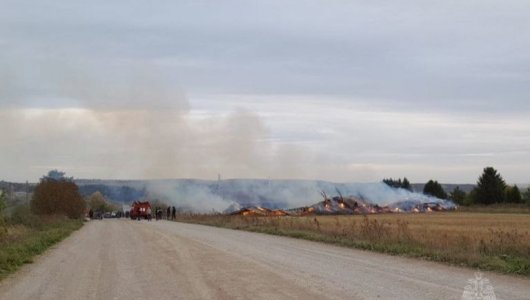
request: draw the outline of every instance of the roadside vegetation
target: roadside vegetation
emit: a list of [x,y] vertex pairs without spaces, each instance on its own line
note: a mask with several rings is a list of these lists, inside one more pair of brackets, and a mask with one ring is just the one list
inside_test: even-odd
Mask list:
[[[177,221],[187,222],[287,236],[398,255],[422,258],[435,261],[481,269],[530,276],[530,187],[522,193],[516,185],[512,186],[507,185],[501,175],[493,167],[486,167],[478,179],[475,188],[468,193],[457,187],[451,192],[446,192],[437,180],[429,180],[422,190],[424,194],[443,199],[451,199],[461,206],[457,212],[414,214],[382,214],[338,216],[276,217],[182,214],[177,217]],[[382,181],[393,188],[412,191],[411,185],[407,178],[397,180],[389,178]]]
[[70,178],[64,177],[64,172],[52,171],[43,177],[37,187],[30,203],[11,207],[8,213],[6,209],[6,195],[5,191],[0,191],[0,280],[17,270],[24,264],[32,262],[34,257],[42,253],[51,246],[61,241],[83,225],[84,207],[84,202],[78,192],[77,187]]
[[177,216],[177,221],[286,236],[397,255],[420,258],[462,266],[522,275],[530,277],[530,218],[524,214],[503,214],[448,212],[444,213],[408,214],[386,214],[362,216],[270,217],[214,215],[182,214]]

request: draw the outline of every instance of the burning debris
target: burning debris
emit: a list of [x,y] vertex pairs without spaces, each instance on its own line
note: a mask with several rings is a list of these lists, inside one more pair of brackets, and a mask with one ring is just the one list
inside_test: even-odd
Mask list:
[[308,215],[313,214],[324,215],[329,214],[334,215],[341,214],[345,215],[352,214],[366,214],[389,213],[422,213],[438,211],[443,211],[456,210],[456,205],[450,200],[432,199],[432,202],[425,202],[420,200],[412,199],[394,202],[386,205],[375,204],[365,199],[357,197],[350,196],[346,198],[338,191],[339,196],[328,198],[324,191],[322,194],[324,200],[318,203],[308,207],[299,208],[292,211],[300,215]]
[[425,213],[434,212],[455,210],[456,206],[452,201],[432,198],[429,202],[421,201],[424,199],[407,199],[384,205],[375,204],[363,198],[351,196],[345,197],[337,190],[338,196],[329,198],[325,192],[320,192],[324,200],[311,206],[285,210],[273,210],[262,207],[247,207],[231,213],[231,215],[256,216],[282,216],[291,215],[295,216],[318,215],[343,215],[393,213]]

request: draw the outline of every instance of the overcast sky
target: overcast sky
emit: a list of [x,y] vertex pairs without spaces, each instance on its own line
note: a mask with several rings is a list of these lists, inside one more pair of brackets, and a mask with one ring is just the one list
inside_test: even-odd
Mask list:
[[219,173],[225,178],[297,178],[368,182],[388,177],[407,177],[415,183],[435,179],[443,182],[474,183],[484,167],[495,166],[509,183],[530,183],[530,1],[284,1],[12,1],[0,0],[0,180],[34,181],[50,169],[58,168],[77,178],[216,178]]

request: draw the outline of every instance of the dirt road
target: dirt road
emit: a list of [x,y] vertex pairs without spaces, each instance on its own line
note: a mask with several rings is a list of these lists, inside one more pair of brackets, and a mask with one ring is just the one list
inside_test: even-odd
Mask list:
[[[0,299],[248,299],[446,299],[460,299],[468,280],[475,277],[472,270],[449,267],[433,263],[359,251],[299,240],[202,226],[161,221],[155,222],[120,220],[91,221],[56,247],[0,284]],[[498,299],[530,299],[530,280],[486,273]]]

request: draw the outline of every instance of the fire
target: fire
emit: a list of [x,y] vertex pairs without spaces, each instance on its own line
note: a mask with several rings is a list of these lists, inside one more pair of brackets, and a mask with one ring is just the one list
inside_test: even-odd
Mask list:
[[323,201],[311,206],[289,209],[285,210],[256,206],[247,207],[231,213],[231,215],[275,217],[288,216],[298,216],[317,215],[321,214],[328,215],[332,214],[343,215],[368,214],[391,213],[433,213],[439,211],[449,211],[456,208],[446,207],[444,202],[431,202],[425,203],[417,200],[407,199],[393,203],[382,205],[359,198],[352,197],[345,198],[341,197],[325,198]]

